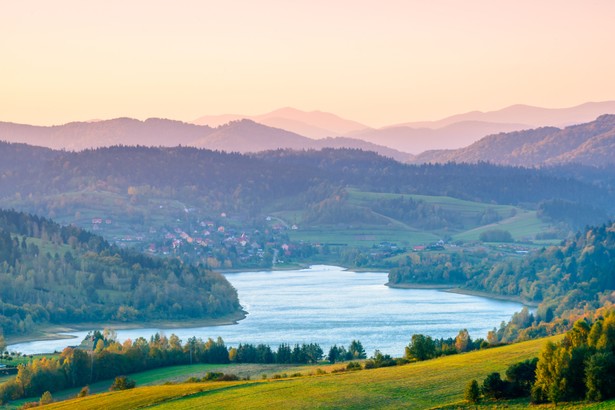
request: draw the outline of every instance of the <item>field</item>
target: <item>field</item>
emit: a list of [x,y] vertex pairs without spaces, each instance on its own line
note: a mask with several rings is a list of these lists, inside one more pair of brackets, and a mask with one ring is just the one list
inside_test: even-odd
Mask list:
[[488,373],[495,371],[503,372],[510,364],[536,356],[546,341],[542,339],[497,348],[446,357],[402,366],[331,374],[330,369],[344,365],[335,365],[324,368],[329,374],[274,380],[219,383],[187,383],[172,385],[142,387],[127,391],[108,393],[54,404],[48,408],[57,409],[114,409],[151,407],[163,409],[238,408],[264,409],[279,408],[353,408],[360,409],[373,407],[394,409],[399,408],[420,409],[446,405],[462,404],[464,387],[470,379],[476,379],[480,382]]
[[[451,197],[368,192],[348,188],[345,202],[348,206],[366,209],[375,216],[374,220],[382,223],[357,222],[352,224],[334,225],[311,225],[302,223],[302,211],[279,211],[274,214],[281,220],[297,222],[300,226],[300,230],[290,231],[289,235],[293,241],[300,241],[325,244],[332,246],[338,245],[356,247],[371,247],[384,242],[391,242],[403,246],[427,245],[447,236],[460,241],[478,241],[481,233],[491,229],[501,229],[509,231],[516,241],[534,240],[535,234],[549,230],[549,225],[538,218],[536,212],[509,205],[498,205],[462,200]],[[434,206],[443,211],[453,213],[460,219],[464,228],[450,229],[421,229],[398,220],[375,213],[369,209],[375,201],[397,199],[402,196]],[[485,224],[480,222],[481,218],[486,212],[498,217],[498,222]]]
[[539,219],[536,215],[536,211],[521,211],[513,216],[492,224],[482,226],[463,232],[453,235],[453,240],[470,241],[478,241],[481,233],[488,230],[496,229],[505,230],[510,232],[514,240],[521,241],[533,240],[534,236],[538,233],[547,230],[549,225]]
[[437,235],[429,232],[419,231],[412,229],[402,229],[393,227],[387,228],[380,226],[361,226],[363,227],[349,228],[325,227],[301,229],[288,234],[293,241],[302,241],[312,243],[319,243],[323,245],[338,246],[361,247],[370,247],[385,242],[389,242],[396,243],[403,246],[410,246],[428,243],[436,242],[441,238]]
[[349,198],[349,202],[356,205],[365,205],[373,201],[381,199],[395,199],[402,196],[408,198],[438,206],[446,210],[454,212],[465,219],[472,218],[488,209],[492,209],[502,218],[510,216],[512,212],[514,212],[519,208],[509,205],[498,205],[469,201],[443,196],[414,195],[408,194],[385,193],[365,192],[352,189],[348,189]]

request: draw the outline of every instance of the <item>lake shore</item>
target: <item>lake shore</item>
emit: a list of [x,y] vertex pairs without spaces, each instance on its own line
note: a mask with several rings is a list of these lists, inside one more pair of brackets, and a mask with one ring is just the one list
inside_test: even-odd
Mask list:
[[389,282],[384,285],[392,288],[405,289],[435,289],[442,290],[447,292],[481,297],[499,300],[519,303],[530,308],[535,308],[539,305],[537,303],[529,302],[520,297],[508,295],[501,295],[492,293],[457,287],[458,286],[443,284],[423,284],[409,283],[393,284]]
[[462,288],[454,287],[446,290],[447,292],[483,297],[488,298],[519,303],[529,308],[534,308],[538,307],[538,303],[528,301],[520,297],[516,296],[506,295],[502,295]]
[[74,337],[61,333],[66,333],[79,331],[100,330],[107,328],[115,330],[127,330],[147,327],[152,328],[169,329],[191,327],[205,327],[214,326],[233,325],[246,318],[247,312],[240,310],[238,312],[216,318],[192,319],[173,321],[169,320],[141,322],[135,323],[118,322],[94,323],[79,323],[73,324],[41,326],[35,331],[27,335],[15,335],[5,336],[7,345],[37,341],[61,339],[74,339]]

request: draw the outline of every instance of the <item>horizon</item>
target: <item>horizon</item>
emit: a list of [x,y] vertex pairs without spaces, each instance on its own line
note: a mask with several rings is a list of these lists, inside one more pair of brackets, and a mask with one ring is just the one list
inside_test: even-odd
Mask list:
[[[169,117],[154,116],[150,117],[141,117],[122,115],[106,118],[77,119],[69,120],[65,122],[49,123],[40,124],[10,121],[0,118],[0,122],[45,127],[49,127],[60,126],[72,123],[91,123],[127,119],[136,120],[142,122],[153,119],[176,121],[189,124],[202,125],[207,125],[209,124],[198,124],[196,121],[203,117],[213,117],[236,116],[261,124],[258,120],[251,118],[269,114],[275,112],[288,109],[298,111],[306,114],[317,113],[330,114],[344,120],[357,122],[370,128],[377,129],[382,127],[372,127],[368,124],[357,119],[344,117],[334,112],[330,112],[319,110],[304,110],[299,108],[288,106],[283,106],[267,112],[261,112],[249,114],[243,113],[231,113],[213,114],[205,113],[197,118],[187,120]],[[524,107],[551,110],[568,109],[590,104],[595,104],[615,102],[615,99],[611,100],[599,101],[586,101],[572,106],[552,107],[541,107],[522,103],[512,104],[507,106],[485,111],[479,110],[469,110],[462,112],[453,113],[447,116],[431,119],[418,119],[414,121],[406,121],[383,125],[382,128],[400,125],[407,123],[435,122],[457,116],[475,113],[485,114],[504,110],[515,107]],[[236,120],[232,119],[218,125],[208,125],[214,128],[227,124]]]
[[57,125],[69,122],[124,117],[140,119],[165,118],[191,122],[203,115],[258,115],[284,107],[331,113],[375,128],[404,122],[431,121],[470,111],[494,111],[517,104],[551,108],[573,107],[590,101],[615,100],[615,84],[610,79],[615,67],[615,55],[606,51],[615,35],[615,3],[603,0],[581,5],[549,1],[536,4],[528,0],[505,5],[479,0],[459,4],[451,1],[434,3],[394,1],[383,5],[371,0],[357,4],[346,1],[282,3],[278,1],[218,3],[183,0],[172,5],[161,2],[110,2],[94,4],[63,0],[56,2],[8,3],[0,17],[0,34],[5,64],[0,70],[0,120],[35,125]]

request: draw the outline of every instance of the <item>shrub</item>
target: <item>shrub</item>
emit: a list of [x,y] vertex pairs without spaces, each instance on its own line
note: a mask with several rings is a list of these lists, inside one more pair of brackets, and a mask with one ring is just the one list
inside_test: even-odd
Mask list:
[[361,363],[352,361],[348,363],[346,367],[347,370],[361,370],[362,368]]
[[484,396],[490,398],[499,399],[505,396],[506,385],[498,372],[493,372],[487,376],[483,382],[482,387],[482,392]]
[[513,242],[514,240],[510,232],[505,230],[495,229],[491,230],[488,230],[481,233],[479,237],[480,241],[485,242]]
[[89,395],[90,393],[89,385],[88,387],[87,385],[83,387],[77,395],[77,397],[84,397]]
[[136,386],[136,382],[134,380],[130,379],[125,376],[117,376],[114,380],[114,381],[110,388],[111,391],[124,390],[131,389],[135,387]]
[[53,399],[52,395],[49,391],[45,391],[42,395],[40,399],[40,404],[43,405],[53,403],[54,400]]
[[217,379],[219,381],[236,381],[241,379],[235,374],[224,374]]

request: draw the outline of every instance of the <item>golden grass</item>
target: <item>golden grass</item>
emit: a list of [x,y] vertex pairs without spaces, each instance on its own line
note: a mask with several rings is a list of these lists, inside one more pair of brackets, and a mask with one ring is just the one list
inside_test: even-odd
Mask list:
[[[480,382],[487,374],[496,371],[503,373],[510,364],[537,356],[546,340],[542,339],[492,349],[457,355],[396,367],[258,382],[202,383],[144,387],[126,391],[102,394],[55,404],[49,407],[53,409],[116,409],[139,408],[184,409],[218,408],[223,409],[263,409],[354,408],[358,409],[371,408],[395,409],[399,408],[420,409],[463,402],[463,389],[469,380],[476,379]],[[328,371],[342,365],[328,367]]]

